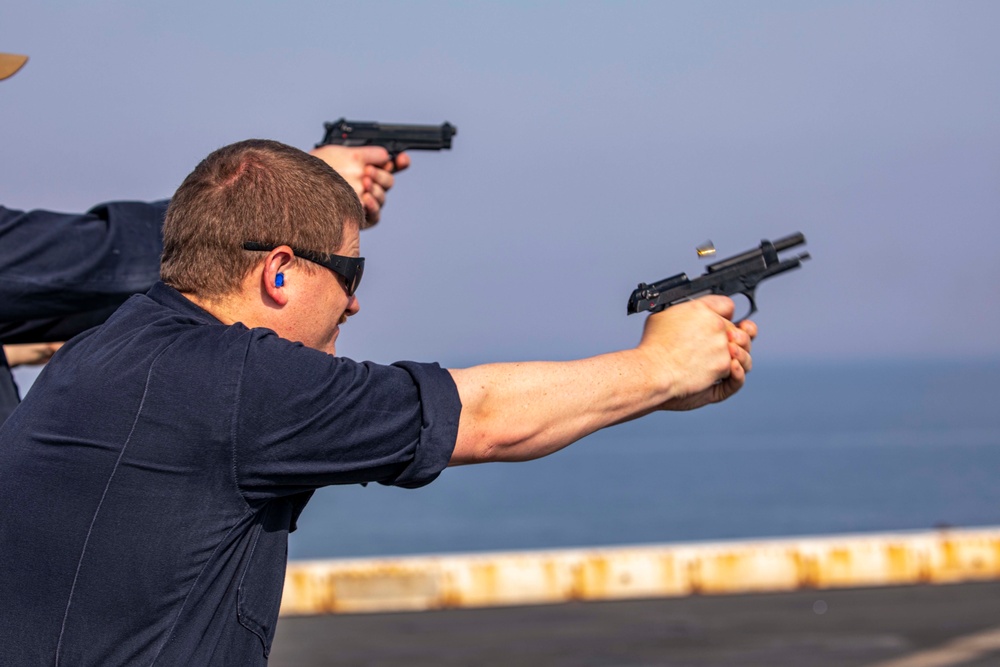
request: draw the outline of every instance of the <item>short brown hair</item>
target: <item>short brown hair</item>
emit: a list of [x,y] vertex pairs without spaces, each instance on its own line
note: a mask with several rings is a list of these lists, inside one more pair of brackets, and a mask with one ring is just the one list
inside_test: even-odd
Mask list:
[[335,252],[341,247],[344,222],[364,223],[364,213],[359,198],[345,180],[323,161],[300,150],[275,141],[254,139],[240,142],[218,149],[205,158],[184,181],[170,202],[163,229],[164,250],[161,260],[161,280],[178,290],[206,297],[216,297],[234,292],[263,256],[242,249],[242,243],[250,241],[271,245],[288,245],[322,254]]

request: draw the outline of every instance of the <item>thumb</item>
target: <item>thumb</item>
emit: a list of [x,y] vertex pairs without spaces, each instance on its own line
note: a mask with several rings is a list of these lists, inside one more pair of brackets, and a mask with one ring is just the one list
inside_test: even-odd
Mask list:
[[698,299],[711,310],[722,317],[731,320],[735,313],[735,304],[733,299],[725,296],[712,294],[701,297]]
[[388,150],[380,146],[362,146],[354,148],[356,152],[357,158],[361,163],[368,165],[384,166],[387,162],[391,165],[392,161]]

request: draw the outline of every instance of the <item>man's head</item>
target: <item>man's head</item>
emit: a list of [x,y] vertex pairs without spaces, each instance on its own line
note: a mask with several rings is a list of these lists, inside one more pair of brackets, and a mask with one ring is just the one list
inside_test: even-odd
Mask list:
[[[249,325],[270,327],[284,337],[333,354],[339,324],[358,309],[343,274],[350,274],[359,252],[358,233],[365,214],[355,191],[326,163],[299,150],[274,141],[248,140],[221,148],[204,159],[180,186],[170,203],[163,230],[164,250],[161,263],[161,280],[202,304],[225,304],[227,318]],[[341,260],[329,257],[333,254],[347,256]],[[216,308],[207,308],[219,317]]]
[[14,54],[0,53],[0,80],[8,78],[17,72],[28,60],[27,56]]
[[266,246],[286,245],[320,255],[334,253],[342,246],[345,224],[359,225],[364,219],[364,213],[356,194],[343,178],[322,161],[290,146],[267,140],[247,140],[218,149],[203,160],[184,181],[171,200],[163,229],[164,251],[161,263],[161,279],[176,289],[205,298],[214,298],[236,291],[250,271],[262,258],[262,253],[244,250],[244,244],[252,242]]

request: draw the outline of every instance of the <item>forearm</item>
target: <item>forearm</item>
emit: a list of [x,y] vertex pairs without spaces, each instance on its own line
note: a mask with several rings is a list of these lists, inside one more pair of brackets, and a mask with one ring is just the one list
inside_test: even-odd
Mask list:
[[726,297],[710,296],[666,309],[647,318],[642,339],[637,348],[576,361],[494,364],[452,371],[462,404],[457,443],[451,464],[527,460],[546,456],[599,429],[647,414],[657,409],[688,410],[724,400],[740,389],[752,364],[750,349],[757,326],[748,320],[737,326],[731,322],[733,302]]
[[3,352],[7,359],[8,364],[11,368],[23,365],[40,365],[46,363],[62,345],[61,343],[35,343],[29,344],[3,345]]
[[523,461],[546,456],[601,428],[640,416],[657,408],[671,398],[671,388],[662,371],[654,372],[649,358],[643,351],[635,349],[569,362],[536,362],[493,364],[451,371],[463,405],[453,465],[491,461]]

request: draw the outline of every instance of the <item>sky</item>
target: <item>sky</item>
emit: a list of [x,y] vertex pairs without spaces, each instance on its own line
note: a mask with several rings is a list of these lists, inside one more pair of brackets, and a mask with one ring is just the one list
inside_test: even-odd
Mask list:
[[377,227],[362,234],[361,249],[367,261],[359,315],[343,328],[337,351],[356,359],[439,361],[453,367],[489,361],[575,358],[635,345],[643,318],[624,314],[627,298],[638,282],[705,271],[694,248],[711,239],[722,258],[799,230],[806,236],[810,262],[759,287],[755,363],[1000,358],[995,333],[1000,327],[1000,39],[1000,2],[980,1],[434,2],[132,2],[9,1],[0,6],[0,50],[31,55],[25,70],[0,85],[0,200],[6,207],[77,211],[111,199],[166,199],[202,157],[221,145],[256,136],[309,148],[322,137],[322,122],[338,119],[457,125],[452,151],[412,154],[413,167],[399,176]]

